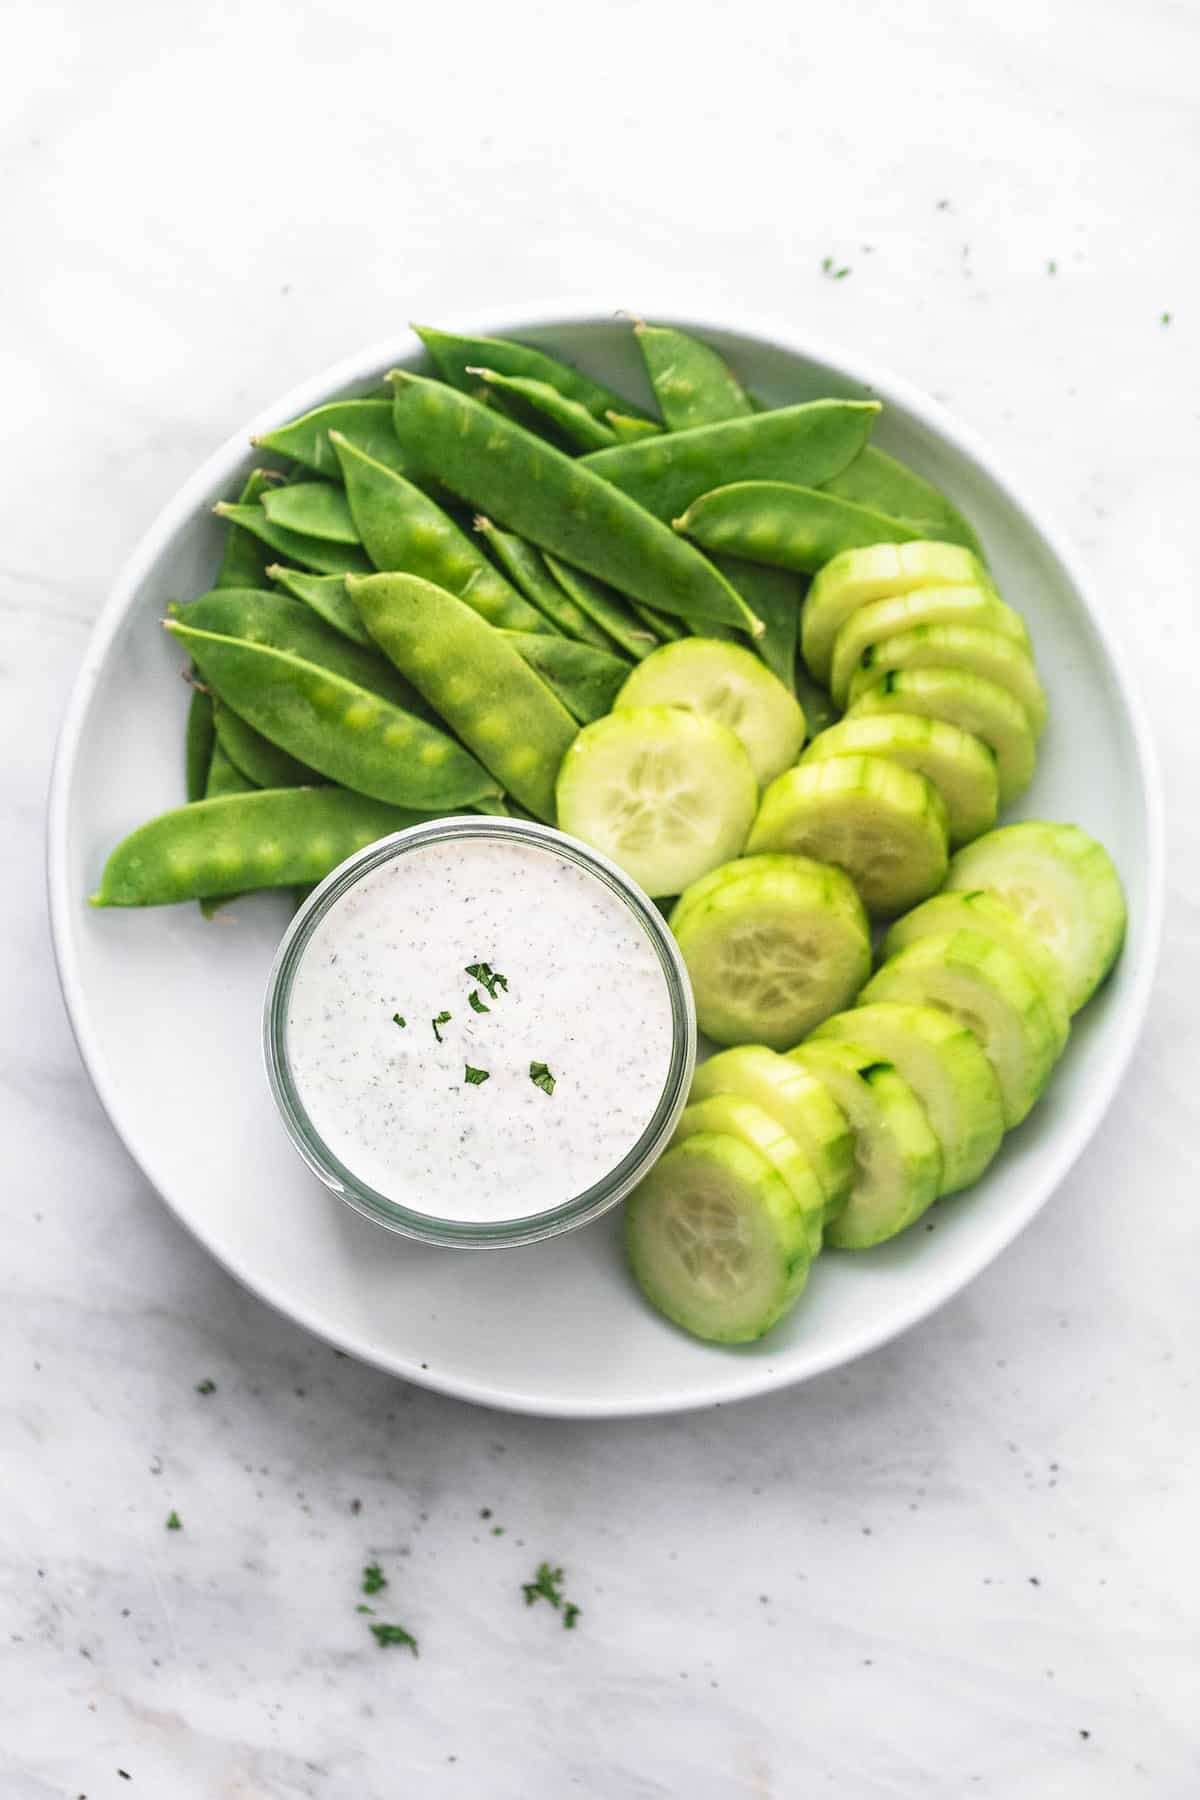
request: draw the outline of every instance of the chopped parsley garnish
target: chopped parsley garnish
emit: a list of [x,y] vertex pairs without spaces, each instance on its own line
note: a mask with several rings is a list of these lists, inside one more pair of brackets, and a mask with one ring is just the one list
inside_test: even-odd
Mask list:
[[563,1625],[565,1630],[573,1630],[581,1613],[581,1609],[576,1603],[567,1602],[563,1610]]
[[466,1085],[481,1085],[490,1078],[489,1071],[466,1064],[464,1078]]
[[375,1595],[388,1585],[387,1580],[378,1564],[373,1564],[364,1567],[362,1571],[361,1592],[366,1595]]
[[195,1385],[195,1389],[196,1393],[203,1396],[208,1396],[216,1391],[216,1383],[210,1378],[206,1378]]
[[364,1603],[358,1603],[355,1609],[357,1614],[374,1615],[375,1609]]
[[845,265],[835,266],[834,260],[830,255],[822,259],[821,270],[830,279],[839,281],[846,278],[851,272],[850,267]]
[[452,1016],[449,1011],[443,1010],[431,1022],[434,1034],[436,1039],[439,1044],[443,1041],[439,1030],[439,1026],[450,1021]]
[[468,997],[468,1003],[475,1013],[488,1013],[491,1009],[484,1003],[480,997],[478,989],[472,989]]
[[1052,277],[1057,274],[1057,262],[1054,260],[1049,260],[1047,264],[1047,274]]
[[1171,323],[1172,315],[1169,311],[1165,311],[1160,316],[1160,325],[1167,326]]
[[417,1639],[401,1625],[388,1623],[373,1623],[369,1628],[380,1647],[405,1646],[410,1648],[414,1657],[419,1655]]
[[582,1609],[575,1603],[565,1600],[562,1591],[564,1572],[561,1567],[554,1567],[543,1561],[538,1566],[534,1580],[521,1586],[526,1606],[531,1606],[539,1599],[544,1599],[556,1610],[561,1611],[564,1630],[574,1630]]
[[177,1531],[182,1530],[182,1522],[176,1510],[172,1510],[167,1517],[165,1524],[165,1528],[169,1531]]
[[407,1020],[397,1012],[392,1015],[392,1022],[400,1028],[406,1028]]
[[488,963],[481,962],[466,966],[465,972],[484,987],[490,999],[496,999],[497,990],[507,991],[508,983],[505,975],[494,971]]
[[556,1080],[545,1062],[531,1062],[529,1069],[529,1076],[534,1085],[538,1087],[548,1095],[552,1095],[556,1084]]

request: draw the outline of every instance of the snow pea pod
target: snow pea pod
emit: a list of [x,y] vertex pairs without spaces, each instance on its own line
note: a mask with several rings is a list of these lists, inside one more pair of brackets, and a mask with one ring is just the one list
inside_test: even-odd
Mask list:
[[[396,431],[404,452],[482,511],[547,550],[650,605],[692,621],[722,620],[757,632],[758,624],[738,595],[697,551],[681,559],[675,552],[681,542],[617,488],[520,427],[482,407],[460,392],[402,371],[393,371]],[[622,447],[601,455],[624,454]]]
[[255,791],[209,799],[157,816],[126,837],[108,857],[98,891],[89,898],[93,906],[145,906],[230,895],[257,888],[310,884],[321,880],[356,850],[390,833],[429,819],[429,812],[401,809],[337,787]]
[[471,754],[438,728],[335,673],[286,651],[191,629],[173,618],[164,625],[184,646],[224,701],[267,739],[337,783],[391,804],[443,811],[497,793],[497,786]]
[[618,442],[617,434],[608,423],[598,419],[580,402],[564,394],[547,382],[528,377],[510,376],[489,368],[479,367],[466,371],[480,378],[487,387],[514,398],[548,421],[565,441],[578,450],[594,450],[612,446]]
[[489,546],[513,582],[555,631],[575,641],[603,648],[611,646],[607,634],[594,624],[558,584],[548,570],[541,552],[514,534],[501,531],[492,521],[480,516],[475,519],[475,529]]
[[796,656],[800,612],[804,586],[794,572],[727,556],[716,556],[714,560],[764,623],[764,633],[754,646],[765,665],[795,694]]
[[503,635],[455,596],[420,578],[404,574],[382,574],[348,582],[350,594],[374,639],[505,788],[539,817],[553,822],[555,815],[554,788],[560,762],[577,733],[576,723],[559,700]]
[[695,538],[710,551],[732,553],[753,562],[813,573],[841,551],[875,544],[916,539],[920,533],[887,516],[808,487],[773,481],[743,481],[721,487],[698,498],[675,524],[675,529]]
[[679,641],[689,634],[679,623],[639,602],[630,601],[630,609],[661,642]]
[[215,742],[203,799],[220,798],[226,794],[257,791],[257,784],[245,776],[232,761],[220,743]]
[[264,737],[215,695],[213,701],[217,743],[241,774],[257,788],[282,788],[321,785],[323,778],[312,768],[296,759]]
[[673,432],[738,417],[751,416],[755,410],[746,392],[722,357],[711,347],[681,330],[637,322],[633,331],[643,356],[651,385],[668,430]]
[[317,573],[367,573],[372,566],[360,545],[335,543],[290,530],[271,521],[260,504],[247,505],[220,503],[213,509],[217,514],[251,533],[278,554]]
[[205,689],[193,688],[190,700],[185,731],[185,791],[188,802],[198,801],[205,794],[215,743],[212,697]]
[[638,418],[612,410],[605,413],[605,419],[619,442],[632,442],[662,434],[662,426],[651,420]]
[[982,548],[972,525],[940,491],[901,462],[869,443],[838,475],[820,485],[825,492],[885,514],[913,528],[917,537],[961,544],[983,558]]
[[703,425],[589,454],[579,459],[579,466],[610,482],[660,520],[671,522],[702,494],[731,483],[753,480],[779,480],[816,486],[836,476],[862,449],[879,409],[878,403],[825,399]]
[[334,429],[366,454],[399,472],[404,471],[404,461],[392,424],[390,399],[342,400],[321,406],[277,429],[251,440],[255,444],[289,456],[315,472],[336,480],[341,478],[340,463],[329,438],[329,432]]
[[505,638],[523,659],[553,691],[573,718],[581,724],[589,723],[611,710],[613,700],[629,674],[631,665],[624,659],[605,650],[557,636],[505,632]]
[[530,632],[547,629],[541,617],[492,564],[477,545],[418,486],[362,453],[336,432],[331,437],[344,473],[348,503],[373,566],[380,571],[412,573],[450,591],[493,625]]
[[580,405],[600,420],[610,408],[630,417],[645,417],[643,410],[602,384],[596,382],[569,365],[535,348],[508,340],[447,334],[427,327],[414,327],[444,381],[460,391],[470,392],[477,380],[472,371],[482,366],[507,376],[539,380]]
[[354,608],[345,589],[344,577],[338,575],[320,576],[278,564],[270,564],[265,572],[268,578],[305,605],[320,619],[353,643],[369,645],[371,641]]
[[360,542],[343,489],[328,482],[295,482],[266,493],[262,497],[263,510],[271,523],[314,537],[341,544],[356,544]]
[[640,661],[657,646],[657,637],[635,617],[628,604],[605,583],[546,552],[545,561],[547,568],[569,598],[627,655]]
[[[224,549],[215,581],[216,586],[254,586],[261,582],[269,553],[257,537],[238,525],[228,524]],[[239,504],[251,505],[256,502],[275,484],[282,484],[284,477],[276,471],[269,469],[256,469],[248,476],[239,495]]]

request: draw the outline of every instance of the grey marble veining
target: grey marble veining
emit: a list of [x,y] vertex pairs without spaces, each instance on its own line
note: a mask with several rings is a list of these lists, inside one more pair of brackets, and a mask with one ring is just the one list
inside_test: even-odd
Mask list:
[[[612,5],[583,20],[527,1],[413,16],[381,5],[58,3],[8,9],[0,68],[0,379],[5,532],[0,543],[0,1122],[7,1148],[0,1287],[0,1795],[5,1800],[444,1800],[793,1800],[909,1800],[1187,1800],[1200,1790],[1197,1433],[1196,995],[1200,986],[1196,547],[1200,350],[1197,315],[1197,15],[1181,4],[852,5],[832,10]],[[1167,942],[1151,1019],[1130,1077],[1097,1139],[1036,1225],[953,1305],[891,1348],[797,1391],[706,1415],[619,1426],[509,1419],[416,1391],[338,1356],[244,1294],[173,1222],[113,1136],[79,1063],[58,999],[43,914],[41,818],[56,722],[111,577],[149,519],[212,444],[303,373],[403,322],[591,291],[628,304],[667,290],[732,320],[748,305],[893,364],[986,435],[1077,538],[1148,693],[1165,763],[1172,852]],[[375,1647],[357,1586],[371,1560],[389,1577],[376,1617],[408,1625],[422,1654]],[[520,1594],[541,1558],[563,1565],[579,1628]]]

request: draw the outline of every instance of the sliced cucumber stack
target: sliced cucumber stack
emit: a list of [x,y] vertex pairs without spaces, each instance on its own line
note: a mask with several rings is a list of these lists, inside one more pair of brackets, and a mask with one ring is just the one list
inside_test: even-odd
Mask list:
[[998,1150],[1004,1131],[1003,1103],[995,1074],[975,1034],[943,1010],[923,1004],[878,1003],[859,1006],[825,1021],[813,1035],[813,1041],[833,1040],[852,1043],[871,1053],[877,1060],[892,1063],[920,1099],[942,1151],[941,1194],[946,1195],[966,1187],[981,1174]]
[[625,1212],[626,1248],[631,1271],[653,1307],[700,1339],[725,1343],[747,1342],[759,1338],[789,1309],[804,1288],[811,1259],[811,1219],[768,1158],[738,1138],[724,1133],[697,1133],[666,1152],[630,1197]]
[[1044,822],[1026,822],[997,829],[959,853],[951,863],[946,886],[954,891],[986,889],[1002,900],[1041,941],[1062,970],[1069,1010],[1073,1013],[1085,1004],[1113,966],[1124,938],[1127,911],[1120,879],[1104,847],[1077,826]]
[[854,1137],[854,1174],[846,1204],[826,1228],[825,1241],[831,1248],[866,1249],[896,1235],[921,1216],[938,1196],[943,1161],[939,1145],[924,1108],[911,1087],[890,1062],[879,1060],[875,1050],[852,1041],[809,1042],[790,1051],[787,1059],[824,1085],[849,1122]]
[[727,1094],[749,1101],[773,1117],[806,1154],[823,1190],[825,1219],[835,1217],[847,1199],[855,1170],[854,1143],[847,1117],[826,1084],[793,1061],[757,1044],[722,1051],[696,1068],[690,1099],[696,1102]]
[[692,982],[700,1030],[720,1045],[759,1043],[779,1050],[792,1045],[819,1021],[850,1001],[870,972],[870,934],[862,903],[843,871],[797,855],[755,856],[727,864],[685,889],[669,918]]
[[851,679],[867,651],[893,637],[921,628],[958,625],[989,630],[1029,649],[1028,631],[1019,614],[996,596],[994,590],[975,585],[932,587],[894,594],[859,606],[839,629],[833,647],[829,687],[840,704],[844,705]]
[[995,754],[976,736],[944,721],[917,714],[889,713],[847,718],[819,733],[803,752],[802,765],[850,755],[880,757],[928,778],[940,794],[946,810],[949,845],[955,846],[967,843],[995,824],[998,806],[998,785]]
[[733,731],[714,720],[673,706],[652,706],[614,712],[583,729],[566,752],[556,781],[558,827],[609,855],[653,897],[678,894],[695,879],[741,852],[754,815],[758,789],[749,759]]
[[1008,691],[989,679],[954,668],[918,668],[890,673],[853,703],[849,718],[892,713],[915,714],[940,719],[980,738],[995,753],[1000,805],[1007,805],[1026,788],[1033,776],[1036,756],[1034,734],[1024,707]]
[[991,630],[967,626],[929,625],[896,635],[865,650],[850,682],[847,697],[851,704],[895,673],[905,670],[951,668],[984,678],[1007,691],[1024,710],[1035,739],[1044,730],[1047,714],[1046,697],[1030,654],[1022,645]]
[[925,777],[875,756],[856,756],[804,764],[779,776],[765,791],[746,846],[749,853],[791,850],[843,869],[855,885],[868,912],[886,917],[905,910],[938,889],[944,878],[948,859],[946,809],[937,790]]
[[812,1257],[820,1251],[825,1217],[825,1191],[807,1155],[773,1115],[751,1101],[732,1094],[717,1094],[686,1106],[671,1142],[680,1143],[701,1133],[731,1136],[759,1153],[784,1180],[794,1200],[807,1220],[809,1252]]
[[715,639],[694,637],[671,643],[651,653],[629,676],[614,702],[615,710],[654,705],[679,705],[731,728],[744,747],[761,786],[795,762],[805,738],[805,717],[795,698],[757,656],[742,646]]
[[986,889],[960,892],[945,892],[928,900],[890,926],[883,943],[884,955],[889,958],[920,939],[962,929],[974,931],[1014,954],[1035,981],[1053,1021],[1059,1055],[1066,1044],[1071,1025],[1063,972],[1051,952],[1010,906]]
[[805,664],[815,679],[828,686],[836,637],[850,616],[867,603],[925,588],[970,586],[994,593],[992,581],[978,557],[964,547],[930,540],[915,540],[844,551],[825,564],[812,583],[802,614],[801,641]]
[[1025,1117],[1045,1087],[1061,1045],[1052,1018],[1038,985],[1018,956],[976,931],[961,929],[940,935],[925,937],[889,958],[863,990],[862,1002],[925,1005],[939,1008],[973,1032],[993,1068],[1003,1101],[1005,1127],[1012,1128]]

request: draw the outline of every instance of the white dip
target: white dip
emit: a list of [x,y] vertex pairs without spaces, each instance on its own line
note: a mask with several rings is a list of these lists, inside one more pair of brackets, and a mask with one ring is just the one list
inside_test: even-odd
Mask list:
[[[313,932],[293,977],[287,1012],[287,1056],[300,1100],[318,1136],[355,1177],[400,1206],[443,1220],[482,1222],[528,1217],[564,1203],[599,1182],[635,1146],[651,1119],[667,1083],[673,1034],[669,988],[654,945],[630,907],[590,871],[546,848],[503,838],[468,837],[415,847],[375,869],[332,906]],[[466,968],[483,963],[505,978],[508,988],[469,975]],[[554,1092],[534,1083],[530,1065],[546,1065]],[[488,1073],[486,1082],[468,1083],[467,1067]],[[473,1010],[471,992],[488,1012]]]

